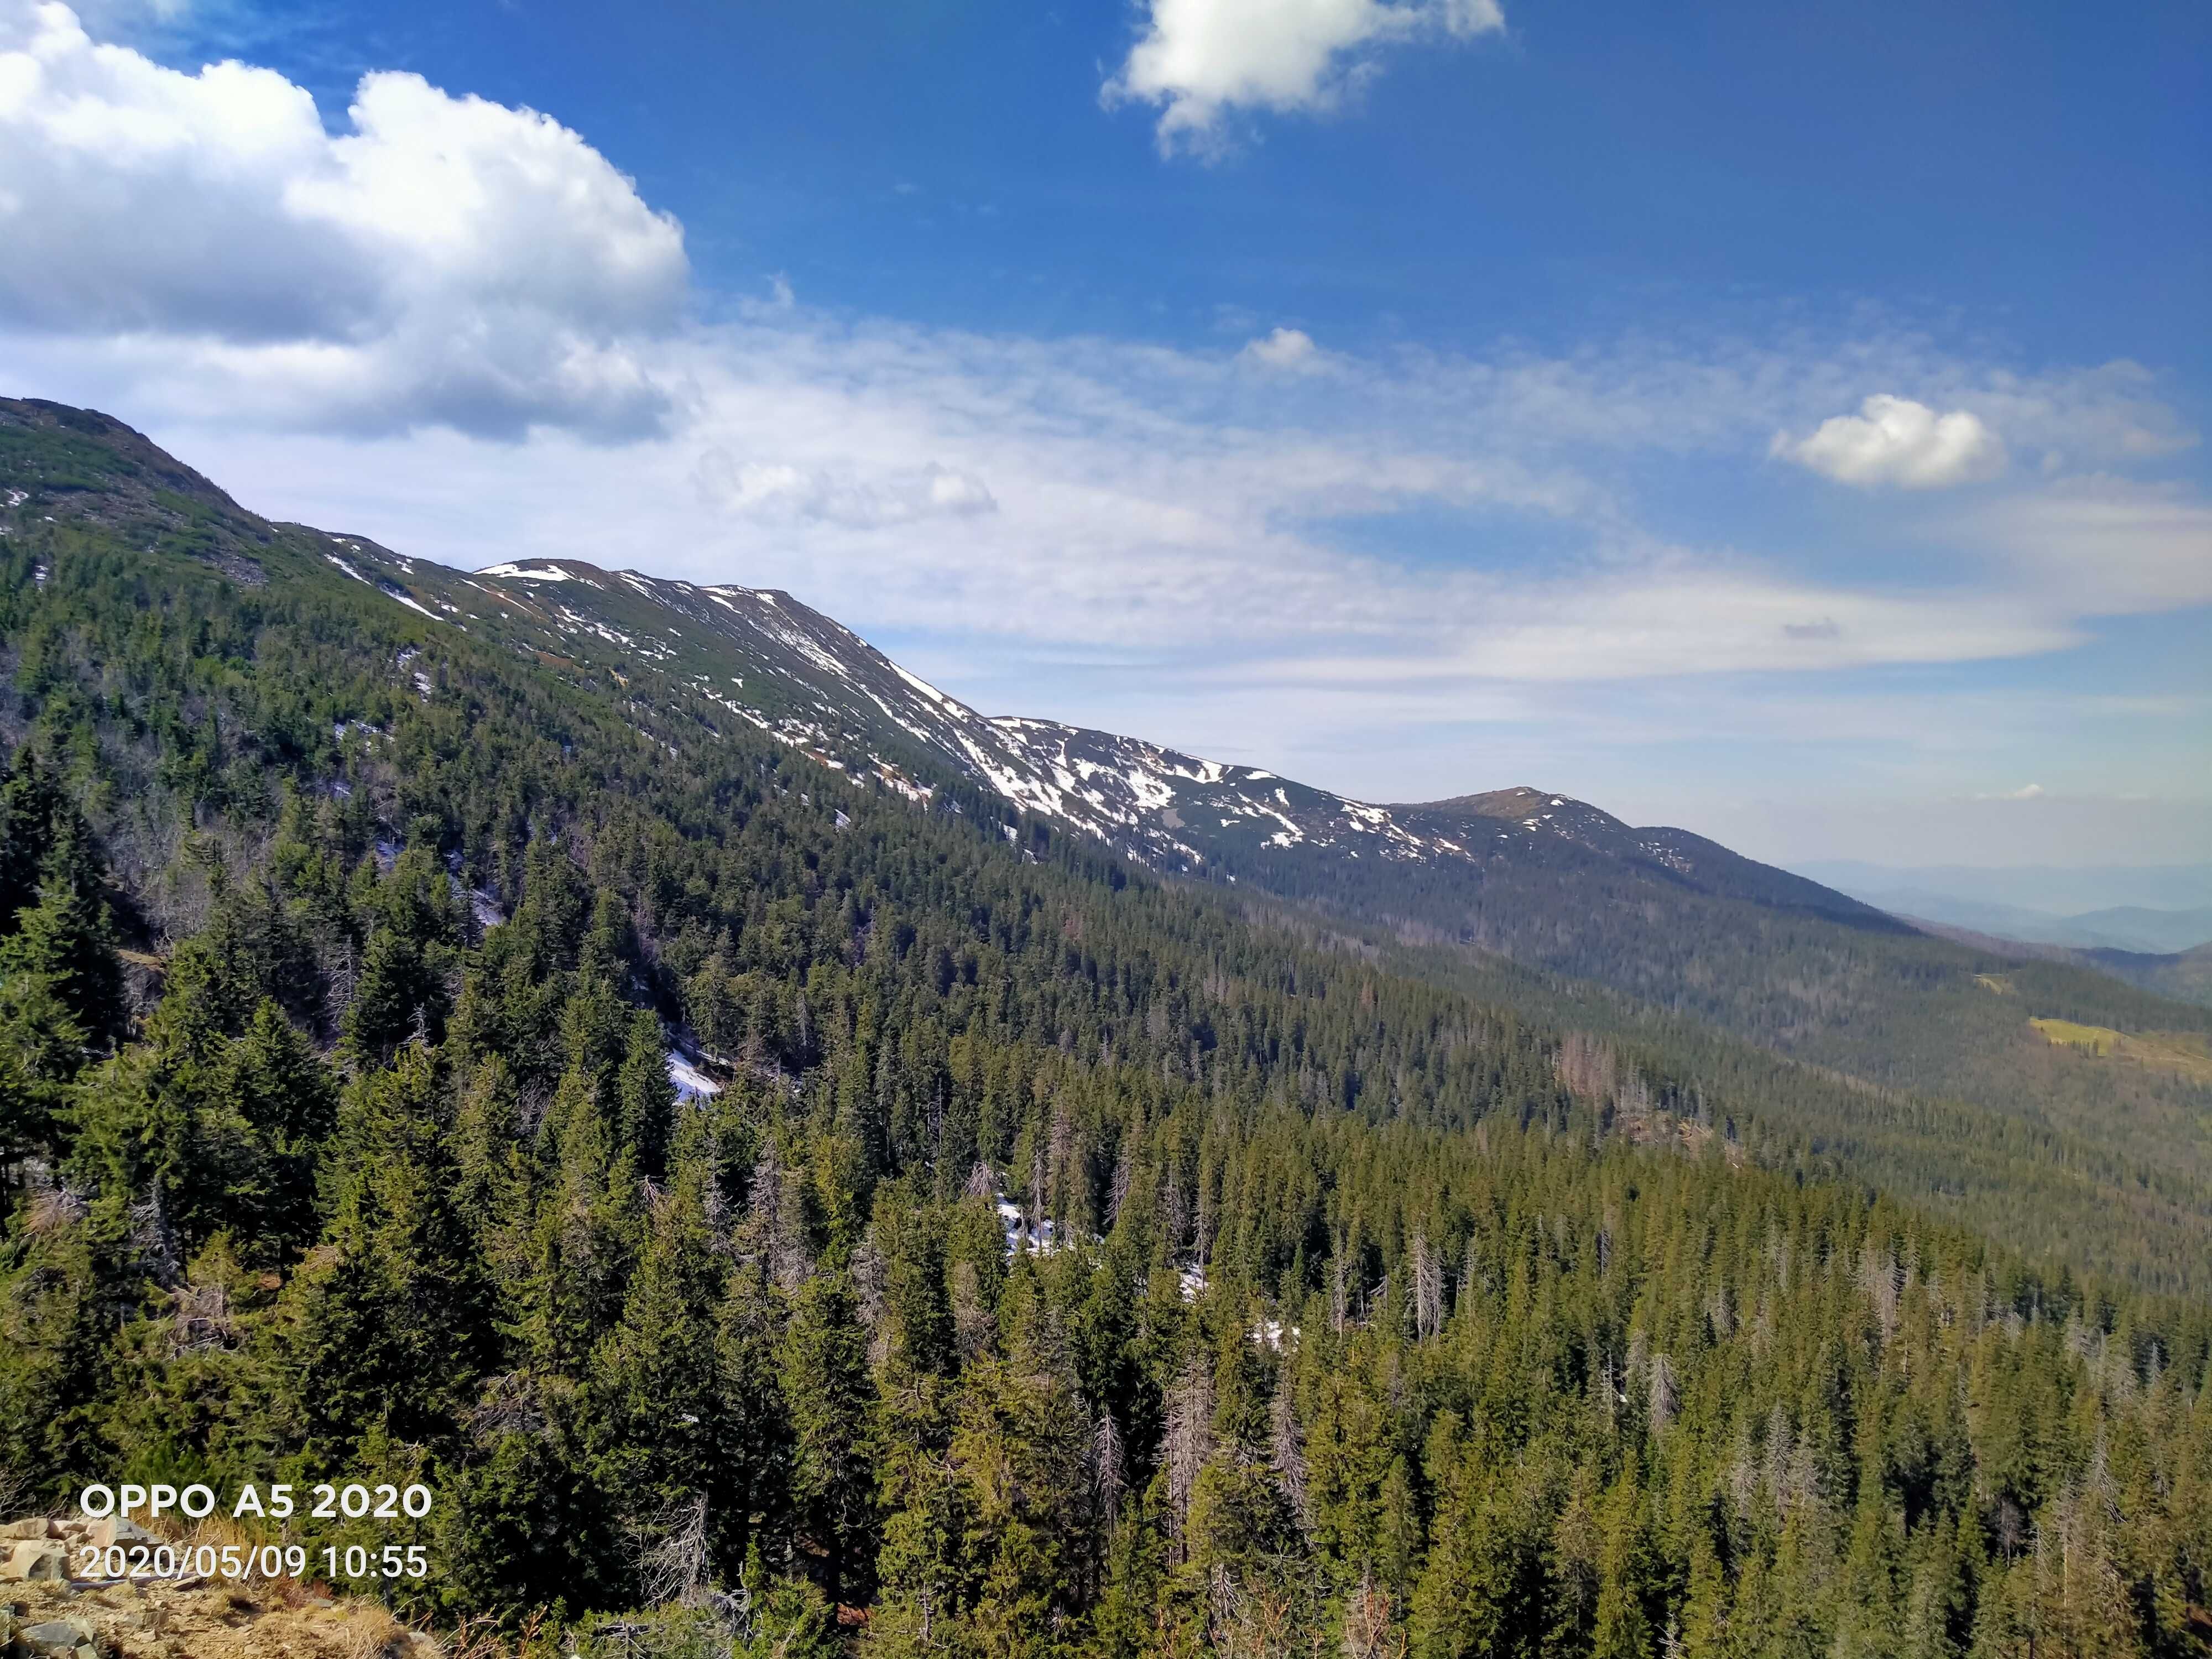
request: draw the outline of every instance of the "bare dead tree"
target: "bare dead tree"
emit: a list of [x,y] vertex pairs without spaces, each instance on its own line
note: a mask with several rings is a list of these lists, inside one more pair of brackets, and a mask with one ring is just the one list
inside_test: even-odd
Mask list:
[[1179,1254],[1185,1247],[1190,1220],[1190,1203],[1178,1173],[1171,1168],[1164,1176],[1161,1210],[1163,1231],[1171,1253]]
[[1308,1482],[1308,1470],[1292,1401],[1288,1363],[1280,1367],[1270,1413],[1270,1461],[1274,1474],[1303,1533],[1311,1534],[1314,1520]]
[[1194,1357],[1167,1397],[1164,1455],[1167,1466],[1170,1529],[1180,1553],[1187,1559],[1186,1528],[1197,1477],[1212,1452],[1211,1421],[1214,1406],[1212,1376],[1200,1360]]
[[20,1467],[11,1463],[0,1463],[0,1516],[11,1519],[24,1517],[31,1509],[36,1485]]
[[1413,1298],[1417,1336],[1425,1338],[1436,1334],[1443,1326],[1443,1273],[1440,1255],[1431,1247],[1425,1233],[1417,1234],[1413,1244]]
[[1613,1094],[1618,1074],[1617,1059],[1610,1047],[1588,1033],[1571,1032],[1563,1040],[1554,1064],[1559,1079],[1571,1093],[1582,1098],[1603,1099]]
[[1119,1148],[1115,1168],[1110,1182],[1106,1219],[1106,1225],[1110,1229],[1117,1220],[1134,1176],[1131,1138],[1125,1135]]
[[806,1243],[803,1194],[799,1183],[789,1180],[772,1146],[763,1152],[755,1170],[750,1194],[754,1212],[764,1231],[763,1245],[772,1278],[787,1293],[796,1292],[811,1274],[812,1262]]
[[1375,1582],[1371,1571],[1364,1573],[1361,1582],[1347,1599],[1344,1615],[1343,1659],[1400,1659],[1406,1649],[1406,1638],[1393,1632],[1393,1601],[1388,1591]]
[[156,1179],[145,1199],[131,1206],[128,1213],[131,1242],[149,1278],[164,1289],[173,1289],[182,1279],[181,1247],[167,1216],[161,1182]]
[[703,1493],[672,1507],[641,1528],[637,1534],[639,1574],[645,1603],[649,1607],[698,1605],[706,1583],[709,1560],[707,1498]]
[[1660,1352],[1653,1355],[1650,1361],[1648,1400],[1648,1414],[1650,1431],[1655,1437],[1663,1434],[1674,1420],[1678,1404],[1675,1377],[1669,1357]]
[[1102,1412],[1095,1428],[1091,1445],[1091,1459],[1101,1515],[1109,1527],[1115,1522],[1125,1488],[1124,1457],[1121,1437],[1110,1412]]
[[1034,1141],[1030,1177],[1024,1210],[1024,1218],[1031,1238],[1040,1239],[1043,1237],[1042,1225],[1049,1212],[1048,1153],[1044,1140]]
[[228,1303],[228,1288],[221,1284],[187,1283],[172,1293],[176,1306],[171,1327],[170,1346],[173,1358],[228,1347],[235,1340],[235,1329]]

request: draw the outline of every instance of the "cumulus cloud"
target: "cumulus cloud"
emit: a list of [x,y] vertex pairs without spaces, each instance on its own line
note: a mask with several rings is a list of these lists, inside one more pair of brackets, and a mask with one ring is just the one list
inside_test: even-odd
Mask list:
[[1504,28],[1504,15],[1496,0],[1148,0],[1146,31],[1101,94],[1109,105],[1133,100],[1161,106],[1156,137],[1163,155],[1182,150],[1218,154],[1224,142],[1224,119],[1236,109],[1308,113],[1330,109],[1376,70],[1384,48],[1418,42],[1465,40]]
[[2002,471],[2007,459],[2002,441],[1974,414],[1963,409],[1940,414],[1921,402],[1879,393],[1864,399],[1858,415],[1832,416],[1802,441],[1778,432],[1770,448],[1772,455],[1793,460],[1838,482],[1863,486],[1888,484],[1911,489],[1938,489],[1990,478]]
[[543,422],[612,437],[652,428],[670,401],[645,368],[635,343],[678,322],[689,283],[681,229],[580,137],[544,115],[442,92],[413,74],[374,72],[359,82],[345,132],[327,135],[311,94],[273,71],[228,62],[184,75],[121,46],[94,43],[68,6],[0,0],[0,321],[38,334],[97,337],[116,357],[167,361],[183,376],[263,386],[287,416],[361,431],[436,422],[509,436]]
[[1304,371],[1316,366],[1317,347],[1310,336],[1299,330],[1278,326],[1270,335],[1249,340],[1238,354],[1243,360],[1267,369]]

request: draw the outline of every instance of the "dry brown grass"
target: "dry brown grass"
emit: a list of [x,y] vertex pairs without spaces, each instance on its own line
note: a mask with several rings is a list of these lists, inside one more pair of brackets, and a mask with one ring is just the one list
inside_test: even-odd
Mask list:
[[2032,1018],[2028,1024],[2048,1042],[2093,1059],[2129,1061],[2155,1070],[2172,1073],[2200,1083],[2212,1083],[2212,1042],[2198,1034],[2167,1032],[2130,1033],[2056,1018]]
[[347,1659],[404,1659],[413,1651],[416,1635],[387,1610],[372,1604],[351,1608],[342,1630]]

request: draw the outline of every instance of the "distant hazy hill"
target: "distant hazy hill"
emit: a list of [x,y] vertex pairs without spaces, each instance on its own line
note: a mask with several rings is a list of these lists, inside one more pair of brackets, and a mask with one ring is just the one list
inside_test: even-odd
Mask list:
[[2212,941],[2212,866],[1978,868],[1958,866],[1903,869],[1832,860],[1800,866],[1800,873],[1894,915],[1909,915],[2002,939],[2100,950],[2168,955]]
[[2066,916],[1916,890],[1864,890],[1856,896],[1893,915],[1919,918],[2001,938],[2087,950],[2104,949],[2161,954],[2186,950],[2212,940],[2212,908],[2167,910],[2136,906],[2115,907]]

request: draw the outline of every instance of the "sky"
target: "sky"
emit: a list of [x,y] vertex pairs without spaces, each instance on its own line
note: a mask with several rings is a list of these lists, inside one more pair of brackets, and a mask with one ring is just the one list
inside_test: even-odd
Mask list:
[[281,6],[261,0],[0,0],[0,392],[98,406],[142,429],[255,508],[467,567],[538,556],[791,591],[979,708],[1110,728],[1382,802],[1532,783],[1784,862],[2143,866],[2212,860],[2212,11],[2203,7],[1551,0],[783,0],[617,8],[515,0]]

